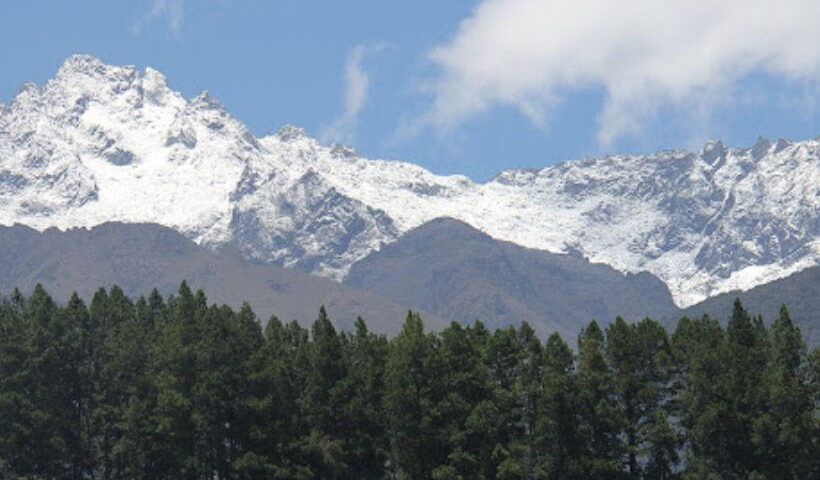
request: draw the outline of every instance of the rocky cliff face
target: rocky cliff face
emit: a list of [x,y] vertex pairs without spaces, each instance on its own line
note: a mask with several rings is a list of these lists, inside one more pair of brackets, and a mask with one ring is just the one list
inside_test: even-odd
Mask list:
[[820,141],[761,141],[748,149],[731,149],[712,141],[699,152],[668,151],[645,155],[622,155],[568,162],[546,168],[508,171],[481,185],[461,176],[438,176],[413,164],[361,158],[352,148],[321,145],[296,128],[286,127],[277,134],[258,139],[206,92],[191,100],[170,89],[160,72],[108,65],[88,56],[69,58],[53,79],[41,88],[25,84],[9,105],[0,106],[0,224],[21,223],[35,228],[93,226],[109,221],[156,223],[174,228],[202,245],[218,246],[231,243],[254,261],[287,265],[341,280],[355,262],[415,227],[441,216],[457,218],[498,239],[553,252],[579,251],[591,260],[628,272],[650,271],[667,283],[678,305],[688,305],[719,292],[752,287],[820,263]]

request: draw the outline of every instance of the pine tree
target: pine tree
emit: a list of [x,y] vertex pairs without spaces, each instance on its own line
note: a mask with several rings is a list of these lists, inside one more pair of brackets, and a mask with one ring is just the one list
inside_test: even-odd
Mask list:
[[649,319],[630,325],[620,317],[607,329],[607,357],[613,371],[613,386],[619,412],[624,420],[627,457],[625,463],[628,478],[642,478],[642,465],[651,470],[653,478],[667,478],[671,476],[677,460],[677,446],[672,428],[665,421],[668,415],[665,407],[670,379],[670,357],[669,342],[665,330],[657,323]]
[[346,401],[343,407],[343,416],[347,432],[344,448],[344,458],[351,477],[363,480],[376,480],[384,477],[387,454],[386,420],[383,410],[384,376],[388,350],[388,342],[386,338],[369,332],[363,319],[359,316],[355,323],[355,331],[345,343],[345,363],[349,368],[340,388]]
[[265,327],[263,344],[249,360],[249,395],[246,400],[250,424],[248,434],[249,446],[234,463],[241,478],[263,478],[284,479],[309,478],[309,473],[301,463],[298,440],[303,437],[306,429],[304,420],[297,410],[297,403],[306,380],[307,360],[305,347],[308,342],[308,332],[294,322],[288,325],[283,324],[277,317],[272,316]]
[[328,480],[345,478],[349,475],[348,466],[345,461],[345,443],[347,432],[343,411],[345,400],[342,382],[347,374],[347,368],[344,357],[344,338],[338,334],[327,316],[326,310],[323,306],[311,330],[311,347],[309,351],[310,368],[303,397],[300,401],[300,412],[308,421],[309,429],[306,437],[302,439],[302,447],[309,459],[309,466],[314,477]]
[[93,426],[93,412],[96,387],[92,373],[93,352],[87,349],[87,337],[85,333],[89,324],[88,310],[77,294],[73,293],[67,305],[61,309],[55,321],[59,323],[57,341],[63,365],[61,379],[64,390],[59,394],[63,397],[59,400],[65,407],[62,425],[64,430],[62,435],[65,439],[68,451],[68,477],[73,478],[81,478],[90,475],[96,468],[97,460],[95,456],[95,442]]
[[[109,472],[108,468],[113,468],[114,446],[119,436],[114,426],[122,406],[122,394],[118,389],[128,382],[116,377],[129,375],[130,370],[108,365],[121,359],[119,347],[112,338],[120,328],[128,329],[127,325],[133,321],[133,304],[119,287],[114,286],[108,291],[102,288],[95,293],[89,306],[88,326],[83,337],[83,344],[87,354],[88,361],[85,369],[90,381],[94,386],[95,394],[91,406],[93,428],[96,432],[95,439],[95,447],[101,455],[102,469],[108,475],[114,475],[113,471]],[[140,330],[136,335],[140,335],[144,332]]]
[[163,473],[158,478],[197,479],[202,473],[202,459],[197,449],[196,418],[198,414],[194,400],[194,388],[196,384],[198,367],[196,346],[199,342],[198,322],[205,316],[205,307],[184,281],[180,287],[177,296],[169,298],[167,318],[158,331],[158,341],[152,355],[151,375],[157,389],[157,402],[152,420],[157,455],[154,459],[158,471]]
[[638,463],[638,455],[640,448],[639,432],[645,411],[640,398],[646,387],[644,379],[640,375],[639,370],[643,361],[642,354],[647,353],[642,351],[634,328],[627,323],[619,316],[607,331],[607,355],[609,363],[613,370],[613,392],[617,398],[617,406],[619,413],[624,419],[624,426],[626,434],[626,452],[628,458],[626,462],[628,478],[635,479],[640,477],[640,471]]
[[28,341],[29,330],[24,315],[26,300],[16,289],[9,299],[0,302],[0,478],[16,478],[35,473],[34,453],[30,439],[34,420],[35,406],[32,398],[28,393],[32,374],[28,370],[28,360],[30,353]]
[[720,479],[717,458],[724,437],[722,424],[728,405],[719,388],[719,376],[722,368],[720,354],[725,334],[719,323],[707,316],[697,320],[683,318],[679,321],[672,339],[675,362],[678,366],[677,413],[686,432],[685,446],[686,452],[686,467],[683,478],[692,479]]
[[432,349],[431,339],[424,333],[422,320],[417,313],[409,312],[399,335],[392,340],[385,373],[385,406],[388,422],[388,434],[390,442],[390,466],[399,480],[430,479],[433,468],[441,464],[441,453],[445,449],[435,434],[436,427],[433,423],[430,413],[431,402],[429,389],[430,373],[426,368],[426,360]]
[[261,351],[265,344],[265,340],[260,323],[248,304],[243,304],[242,308],[232,317],[229,326],[232,340],[229,344],[227,355],[223,360],[231,363],[232,367],[226,375],[232,393],[228,398],[226,407],[229,423],[226,428],[226,454],[225,458],[226,470],[231,473],[229,478],[241,478],[240,464],[242,458],[249,454],[253,455],[257,452],[253,430],[258,420],[253,404],[256,397],[255,389],[257,385],[252,376],[254,371],[257,352]]
[[150,444],[150,438],[135,431],[135,426],[147,413],[141,407],[145,407],[145,398],[152,390],[148,385],[147,373],[149,364],[148,352],[153,331],[138,321],[134,306],[116,286],[110,292],[98,291],[92,302],[92,328],[100,329],[95,337],[90,339],[94,360],[92,367],[94,380],[97,384],[97,394],[95,398],[94,419],[98,447],[103,455],[100,472],[108,478],[130,478],[146,474],[146,464],[149,460],[150,452],[144,451]]
[[465,328],[457,323],[453,323],[441,333],[441,340],[431,354],[429,372],[431,384],[430,397],[432,401],[430,413],[437,431],[436,435],[446,457],[433,470],[433,478],[479,478],[495,473],[495,467],[490,460],[494,449],[494,438],[498,415],[497,410],[491,402],[489,376],[486,366],[482,363],[479,342],[486,335],[482,324],[477,324],[472,328]]
[[761,460],[761,472],[766,478],[779,479],[794,479],[811,478],[818,451],[815,442],[809,441],[814,433],[814,406],[806,357],[806,350],[799,328],[791,321],[787,308],[783,305],[771,329],[769,337],[769,362],[764,374],[764,411],[754,422],[753,442],[756,447],[756,454]]
[[518,330],[517,337],[521,348],[522,356],[514,387],[514,395],[520,399],[521,405],[521,428],[519,440],[513,442],[510,449],[512,454],[522,458],[522,472],[526,475],[531,475],[539,462],[539,452],[534,451],[532,447],[536,440],[540,413],[540,408],[543,392],[543,387],[542,383],[546,366],[545,349],[535,332],[529,324],[524,321]]
[[765,329],[759,317],[753,318],[746,312],[739,300],[736,300],[726,331],[726,335],[721,357],[721,373],[719,381],[723,396],[729,400],[728,408],[724,413],[722,420],[723,445],[719,445],[717,463],[721,473],[726,479],[744,478],[756,472],[760,474],[761,464],[756,455],[752,438],[752,424],[765,410],[762,382],[762,376],[766,366],[766,358],[767,350]]
[[606,346],[603,332],[594,320],[579,335],[579,357],[577,378],[578,390],[579,431],[584,445],[584,451],[580,458],[580,469],[588,479],[614,479],[621,478],[623,473],[622,460],[625,448],[620,436],[624,426],[624,419],[615,402],[614,393],[613,378],[604,354]]
[[153,355],[158,339],[158,327],[164,320],[166,304],[155,289],[147,300],[141,298],[134,304],[133,315],[129,320],[121,323],[112,331],[105,345],[105,363],[101,374],[107,393],[102,398],[113,402],[114,425],[102,425],[103,436],[113,437],[111,450],[104,459],[104,466],[101,470],[107,478],[155,478],[160,476],[159,465],[155,459],[162,458],[164,452],[160,451],[155,441],[153,420],[157,402],[157,386],[151,374]]
[[261,345],[261,330],[250,308],[246,303],[238,313],[226,306],[212,306],[202,312],[202,316],[197,323],[199,333],[195,346],[195,377],[191,393],[193,405],[192,420],[196,442],[195,451],[197,466],[201,476],[221,478],[235,478],[234,462],[243,455],[249,443],[244,431],[249,422],[247,418],[249,413],[245,403],[249,360]]
[[557,333],[553,333],[546,342],[545,353],[546,361],[543,376],[543,395],[538,419],[536,449],[542,453],[536,478],[551,480],[565,479],[569,480],[585,478],[585,473],[581,469],[579,462],[582,455],[582,441],[579,430],[578,399],[577,383],[575,378],[574,357],[569,347]]
[[[808,356],[807,367],[809,390],[812,394],[816,413],[820,404],[820,348],[815,347]],[[811,461],[811,473],[810,477],[815,478],[820,476],[820,456],[816,452],[820,452],[820,421],[815,413],[812,429],[811,439],[807,446],[815,453],[812,455],[813,461]]]
[[674,371],[674,359],[670,340],[665,329],[659,323],[647,318],[635,325],[641,360],[636,374],[643,382],[637,398],[638,409],[641,413],[639,420],[638,438],[641,461],[645,464],[643,471],[643,478],[663,480],[676,478],[678,468],[681,439],[670,421],[674,408],[673,397]]
[[28,300],[24,314],[29,324],[27,371],[30,375],[27,381],[29,394],[33,404],[34,413],[31,427],[30,446],[34,463],[34,474],[54,478],[68,478],[70,474],[62,461],[68,457],[68,440],[65,436],[65,418],[61,414],[67,406],[67,394],[75,380],[73,375],[63,362],[63,325],[57,321],[58,307],[39,283]]
[[539,461],[538,454],[533,448],[537,432],[538,413],[544,364],[543,347],[530,326],[524,322],[520,328],[509,327],[497,330],[482,341],[485,360],[493,384],[491,404],[484,407],[486,412],[481,415],[485,420],[486,428],[494,439],[494,452],[488,458],[501,477],[508,478],[524,478],[531,476]]

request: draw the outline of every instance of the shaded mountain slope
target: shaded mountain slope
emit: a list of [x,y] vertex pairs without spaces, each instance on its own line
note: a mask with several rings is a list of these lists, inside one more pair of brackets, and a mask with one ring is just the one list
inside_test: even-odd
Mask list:
[[[127,224],[107,223],[89,230],[75,229],[64,231],[49,229],[41,233],[24,226],[0,227],[0,292],[9,293],[15,286],[28,293],[39,282],[57,299],[64,300],[75,290],[84,298],[90,299],[97,287],[119,285],[129,297],[147,293],[155,286],[163,294],[175,293],[183,278],[194,288],[206,291],[210,302],[224,303],[237,307],[247,300],[261,319],[266,320],[272,313],[287,321],[296,318],[306,325],[314,320],[320,305],[325,304],[333,320],[342,328],[350,327],[358,314],[363,316],[373,330],[390,334],[398,332],[406,314],[407,309],[373,294],[342,285],[333,281],[274,266],[252,264],[241,259],[238,253],[226,249],[216,252],[197,245],[172,229],[150,224]],[[440,328],[447,323],[432,315],[423,314],[426,323],[432,328]]]
[[649,274],[624,274],[604,265],[591,263],[578,255],[556,254],[524,248],[510,243],[498,241],[462,222],[449,218],[440,218],[427,223],[407,233],[396,242],[354,264],[345,280],[348,285],[377,293],[397,303],[432,312],[442,317],[455,319],[461,322],[483,321],[492,327],[527,321],[541,334],[557,331],[572,342],[582,326],[592,318],[607,324],[619,315],[629,320],[635,320],[652,313],[658,314],[676,311],[669,291],[661,281]]
[[775,319],[782,304],[787,304],[792,320],[799,325],[806,341],[811,345],[820,345],[820,267],[812,267],[785,278],[744,291],[728,292],[711,298],[683,310],[683,314],[692,317],[699,317],[707,313],[714,318],[724,320],[731,311],[734,300],[739,298],[747,310],[754,314],[761,314],[766,322],[770,322]]

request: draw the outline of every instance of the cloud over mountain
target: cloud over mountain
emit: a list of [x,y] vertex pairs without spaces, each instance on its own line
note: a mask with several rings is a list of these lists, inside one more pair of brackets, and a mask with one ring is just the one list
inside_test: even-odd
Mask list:
[[820,17],[820,3],[812,0],[695,0],[691,1],[593,0],[485,0],[464,20],[452,38],[429,53],[441,72],[433,86],[434,102],[427,119],[440,130],[454,127],[472,116],[502,105],[514,106],[537,123],[545,122],[554,106],[568,96],[581,91],[603,91],[604,104],[598,115],[598,142],[606,148],[620,138],[638,133],[663,108],[683,111],[695,118],[708,118],[716,107],[730,101],[740,82],[755,74],[816,90],[820,76],[820,33],[815,20]]
[[324,139],[337,142],[352,143],[357,129],[359,116],[367,101],[370,84],[370,76],[362,67],[366,56],[376,53],[381,50],[382,46],[369,47],[365,45],[358,45],[349,52],[345,63],[344,84],[344,108],[342,112],[325,130],[322,135]]

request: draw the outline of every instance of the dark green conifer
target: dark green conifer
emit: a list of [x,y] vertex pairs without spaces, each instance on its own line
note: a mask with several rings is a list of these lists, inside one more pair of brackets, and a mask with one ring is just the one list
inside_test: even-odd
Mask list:
[[568,480],[584,478],[584,473],[580,464],[583,444],[579,429],[578,395],[574,364],[574,356],[569,347],[557,333],[552,333],[546,342],[545,353],[546,360],[543,375],[543,397],[538,418],[536,448],[541,453],[537,478],[552,480],[566,479]]
[[622,461],[625,449],[621,434],[624,429],[625,420],[615,401],[613,376],[605,357],[606,345],[604,335],[597,323],[593,320],[579,335],[579,355],[577,379],[578,390],[577,403],[579,415],[579,431],[583,444],[583,452],[580,457],[580,471],[590,479],[616,479],[622,477]]
[[814,403],[806,357],[806,350],[799,328],[792,323],[787,308],[782,306],[769,334],[769,361],[763,376],[763,411],[753,422],[753,432],[752,437],[761,466],[760,471],[765,478],[784,479],[811,478],[817,464],[817,445],[810,440],[815,433]]
[[432,349],[431,339],[425,334],[422,321],[417,313],[409,312],[399,335],[392,340],[385,373],[385,407],[388,423],[388,433],[390,444],[390,452],[389,461],[391,469],[399,480],[429,479],[434,468],[440,464],[441,455],[444,448],[435,433],[437,426],[433,422],[430,410],[432,406],[429,386],[432,374],[426,368],[427,359]]

